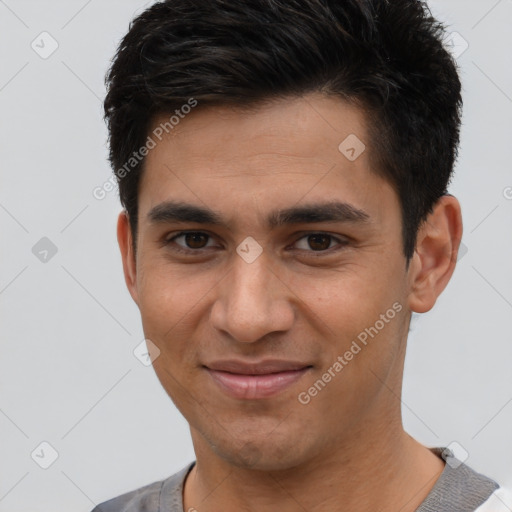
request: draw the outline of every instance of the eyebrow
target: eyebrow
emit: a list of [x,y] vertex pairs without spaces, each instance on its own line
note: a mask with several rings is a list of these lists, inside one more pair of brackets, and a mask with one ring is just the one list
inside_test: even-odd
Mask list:
[[[267,218],[267,225],[272,229],[285,225],[307,223],[332,222],[363,223],[369,223],[371,219],[370,215],[365,211],[345,202],[332,201],[321,203],[314,203],[272,211]],[[165,201],[152,208],[148,214],[148,218],[151,223],[169,223],[173,222],[206,224],[227,227],[227,223],[223,218],[221,214],[209,208],[177,201]]]

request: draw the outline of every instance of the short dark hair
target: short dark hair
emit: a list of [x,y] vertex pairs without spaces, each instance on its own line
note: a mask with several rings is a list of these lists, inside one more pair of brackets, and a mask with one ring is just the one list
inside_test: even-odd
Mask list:
[[317,92],[338,97],[363,108],[367,115],[373,170],[393,186],[401,202],[403,252],[408,264],[414,252],[418,230],[440,197],[447,192],[457,154],[462,103],[460,82],[455,61],[443,45],[445,26],[434,18],[425,2],[414,0],[168,0],[154,4],[134,19],[119,46],[105,80],[108,92],[103,104],[109,132],[109,159],[118,180],[121,203],[128,213],[135,247],[138,210],[138,190],[145,159],[140,159],[127,171],[126,163],[145,142],[154,117],[179,109],[193,98],[200,105],[231,105],[244,108],[267,101]]

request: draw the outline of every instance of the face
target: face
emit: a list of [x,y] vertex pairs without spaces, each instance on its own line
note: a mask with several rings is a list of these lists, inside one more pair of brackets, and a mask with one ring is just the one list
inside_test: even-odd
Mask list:
[[[212,454],[240,467],[283,470],[350,444],[363,430],[397,417],[399,387],[410,310],[407,303],[411,285],[402,251],[400,204],[393,187],[372,171],[370,142],[363,112],[339,100],[314,94],[263,106],[250,113],[224,107],[195,109],[149,152],[140,186],[136,259],[129,253],[129,229],[125,219],[119,218],[128,287],[140,309],[145,335],[160,351],[153,364],[160,382],[190,425],[196,451]],[[155,119],[155,127],[168,118]]]

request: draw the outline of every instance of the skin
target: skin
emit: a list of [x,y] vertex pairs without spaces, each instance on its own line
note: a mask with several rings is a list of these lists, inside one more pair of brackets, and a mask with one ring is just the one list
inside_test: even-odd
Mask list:
[[[153,365],[163,387],[189,423],[197,461],[184,485],[184,510],[215,511],[306,510],[312,512],[340,510],[414,512],[444,469],[444,462],[402,430],[400,402],[405,351],[411,312],[429,312],[453,273],[462,233],[460,205],[453,196],[442,196],[417,235],[417,248],[407,270],[402,249],[400,203],[394,188],[372,171],[372,154],[363,111],[336,98],[313,94],[259,106],[251,112],[225,107],[196,108],[148,154],[140,188],[136,255],[132,250],[132,235],[126,213],[119,214],[118,235],[127,286],[141,313],[144,333],[161,350]],[[261,400],[239,400],[222,393],[202,365],[225,357],[255,361],[270,358],[308,362],[313,368],[280,394]],[[272,210],[327,200],[343,200],[369,213],[370,223],[321,222],[268,228],[265,217]],[[170,198],[217,210],[226,219],[227,227],[172,222],[151,223],[147,215],[152,208]],[[403,307],[306,406],[298,401],[298,394],[307,390],[351,347],[351,342],[397,302]],[[366,150],[352,163],[337,148],[350,133],[366,143]],[[236,253],[237,246],[250,235],[262,246],[263,253],[250,265]],[[195,242],[182,237],[167,245],[163,244],[182,230],[196,230],[210,235]],[[343,245],[333,238],[316,244],[307,235],[321,232],[349,242]],[[172,249],[180,246],[199,253],[184,255]],[[156,127],[165,117],[153,120]]]

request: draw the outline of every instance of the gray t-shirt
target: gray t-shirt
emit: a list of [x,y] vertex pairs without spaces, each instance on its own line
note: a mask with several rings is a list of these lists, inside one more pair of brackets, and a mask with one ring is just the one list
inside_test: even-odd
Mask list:
[[[445,467],[436,483],[416,512],[472,512],[485,502],[499,486],[496,482],[472,469],[455,458],[450,450],[446,448],[430,448],[434,453],[446,461]],[[185,478],[195,464],[195,460],[167,479],[153,483],[117,497],[98,505],[92,512],[184,512],[182,496]]]

